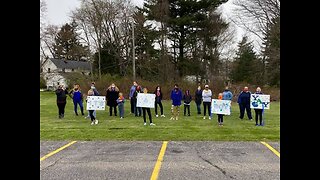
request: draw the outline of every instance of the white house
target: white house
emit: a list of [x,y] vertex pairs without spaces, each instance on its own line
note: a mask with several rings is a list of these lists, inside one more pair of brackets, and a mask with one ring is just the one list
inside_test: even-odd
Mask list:
[[68,60],[60,59],[48,58],[43,64],[41,71],[41,72],[46,80],[47,89],[52,90],[56,89],[58,85],[62,85],[67,86],[66,80],[64,76],[68,73],[73,72],[80,72],[84,75],[90,75],[91,65],[89,62],[79,61]]

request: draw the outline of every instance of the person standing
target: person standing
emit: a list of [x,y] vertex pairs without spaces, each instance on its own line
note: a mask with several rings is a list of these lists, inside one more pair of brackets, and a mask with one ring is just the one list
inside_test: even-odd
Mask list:
[[114,85],[116,84],[112,83],[108,88],[106,92],[106,96],[107,104],[109,107],[109,115],[112,116],[112,109],[114,109],[114,115],[117,116],[117,103],[116,99],[117,100],[119,96],[119,88]]
[[120,92],[119,94],[119,98],[117,99],[118,107],[120,115],[120,119],[123,119],[124,117],[124,107],[125,99],[123,95],[124,94]]
[[66,100],[68,92],[63,86],[64,85],[59,85],[57,90],[55,91],[57,98],[56,102],[58,107],[58,109],[59,119],[64,118],[65,107],[66,105]]
[[206,119],[206,110],[208,109],[209,120],[210,119],[211,121],[211,102],[212,92],[209,88],[209,85],[207,84],[206,83],[205,88],[202,92],[202,96],[204,109],[204,115],[203,119]]
[[183,94],[184,106],[184,116],[186,116],[186,109],[188,112],[188,116],[190,116],[190,104],[192,100],[192,97],[190,93],[190,90],[186,90],[184,96]]
[[138,93],[142,93],[141,88],[142,87],[138,85],[135,92],[134,93],[132,99],[133,97],[135,105],[134,108],[135,106],[134,112],[136,117],[139,116],[141,116],[142,111],[141,107],[138,107],[136,106],[137,102],[137,97]]
[[181,104],[182,96],[182,92],[179,88],[177,83],[176,85],[175,83],[174,88],[171,92],[171,97],[170,95],[172,102],[172,108],[171,106],[172,118],[171,116],[170,120],[178,120],[179,113],[179,109]]
[[222,94],[222,99],[225,100],[230,100],[230,113],[231,111],[231,106],[233,95],[231,91],[230,91],[228,86],[226,86],[225,89]]
[[199,85],[195,93],[195,101],[197,109],[197,114],[201,114],[201,109],[202,97],[202,93],[201,86]]
[[154,92],[155,96],[155,113],[157,118],[158,116],[158,112],[157,108],[158,104],[160,108],[161,117],[165,117],[164,113],[163,112],[163,106],[161,100],[162,102],[162,96],[161,87],[159,86],[157,86]]
[[[150,126],[154,126],[155,125],[152,121],[152,117],[150,108],[144,107],[142,107],[143,114],[144,124],[145,126],[146,124],[146,111],[148,114],[149,118]],[[148,91],[147,88],[144,88],[143,93],[147,94]]]
[[238,98],[238,99],[237,103],[238,101],[240,112],[240,117],[239,117],[242,121],[244,116],[245,110],[250,121],[251,120],[252,120],[251,110],[250,106],[250,102],[251,92],[248,91],[248,87],[244,87],[243,92],[242,90]]
[[83,95],[80,89],[80,85],[79,84],[75,84],[73,89],[70,93],[73,100],[74,106],[74,111],[76,115],[77,116],[78,116],[77,107],[78,103],[79,104],[82,116],[83,114],[84,116],[83,107]]
[[136,103],[134,100],[134,98],[132,98],[136,90],[136,88],[138,85],[136,81],[134,81],[133,84],[130,89],[129,96],[130,103],[131,107],[131,114],[134,114],[135,113]]
[[[255,126],[263,126],[262,116],[263,110],[264,109],[258,109],[254,108],[255,114],[255,119],[256,123]],[[261,88],[259,87],[257,87],[255,94],[264,94],[261,92]],[[259,120],[259,125],[258,122],[258,118]]]
[[[89,112],[90,117],[91,121],[91,125],[98,124],[98,119],[97,121],[96,116],[93,115],[93,112],[96,110],[88,110]],[[87,92],[88,96],[94,96],[94,91],[91,89],[89,89],[88,94]]]
[[[223,126],[223,116],[225,115],[221,114],[217,114],[218,118],[218,122],[219,126]],[[219,100],[223,100],[223,93],[219,93],[218,98]]]
[[[95,86],[95,82],[92,82],[91,85],[90,89],[93,90],[94,95],[93,93],[93,95],[96,96],[100,96],[100,95]],[[96,110],[94,110],[93,113],[94,117],[96,117]],[[87,118],[91,118],[89,113],[88,112],[88,116],[84,117]]]

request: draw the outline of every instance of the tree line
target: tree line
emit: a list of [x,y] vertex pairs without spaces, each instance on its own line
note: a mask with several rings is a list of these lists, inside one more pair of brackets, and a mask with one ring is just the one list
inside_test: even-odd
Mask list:
[[145,0],[143,7],[137,7],[129,0],[81,0],[81,6],[71,12],[71,22],[59,27],[49,25],[43,28],[40,38],[41,51],[44,55],[43,48],[47,48],[50,52],[51,57],[69,60],[90,61],[93,65],[93,70],[100,78],[102,74],[109,74],[123,76],[131,76],[133,72],[133,58],[135,58],[136,76],[141,79],[159,82],[176,81],[187,76],[194,76],[199,83],[205,80],[219,80],[232,83],[241,82],[260,84],[267,84],[273,86],[280,86],[280,0],[238,0],[234,2],[238,9],[237,13],[243,13],[235,16],[234,22],[261,38],[260,52],[255,52],[253,43],[247,36],[243,36],[236,49],[226,53],[227,48],[234,38],[234,30],[217,9],[228,0]]

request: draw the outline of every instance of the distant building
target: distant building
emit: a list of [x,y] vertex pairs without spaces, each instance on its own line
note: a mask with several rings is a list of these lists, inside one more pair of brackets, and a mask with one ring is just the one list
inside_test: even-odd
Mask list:
[[46,80],[47,89],[50,90],[54,90],[56,89],[58,85],[62,85],[67,86],[66,80],[65,78],[66,74],[67,74],[71,72],[80,72],[84,75],[90,75],[90,72],[91,66],[89,62],[79,61],[68,60],[60,59],[48,58],[43,64],[42,69],[40,70]]

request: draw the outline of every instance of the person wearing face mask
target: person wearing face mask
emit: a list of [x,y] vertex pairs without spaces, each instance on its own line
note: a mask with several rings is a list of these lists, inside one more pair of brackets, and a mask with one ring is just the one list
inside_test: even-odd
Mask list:
[[119,88],[114,85],[116,84],[112,83],[108,88],[106,92],[106,96],[107,104],[109,107],[109,112],[111,117],[112,115],[112,109],[114,109],[114,115],[117,116],[117,100],[119,96]]
[[201,114],[201,110],[202,96],[202,90],[200,85],[199,85],[195,93],[195,101],[197,109],[197,114]]
[[242,121],[244,116],[245,110],[250,121],[251,120],[252,120],[251,110],[250,105],[250,101],[251,93],[252,92],[248,91],[248,87],[244,87],[243,91],[241,91],[240,95],[238,97],[238,101],[237,101],[239,105],[240,113],[240,117],[239,117]]
[[172,102],[172,108],[171,106],[172,118],[171,116],[170,120],[178,120],[179,113],[179,109],[181,104],[182,96],[182,92],[179,88],[177,83],[176,85],[175,83],[174,88],[171,92],[171,97],[170,95]]
[[[100,95],[95,86],[95,82],[92,82],[91,85],[90,89],[93,91],[93,96],[100,96]],[[93,110],[93,115],[96,119],[96,110]],[[88,110],[88,116],[84,117],[87,119],[87,118],[91,118]]]
[[57,100],[56,100],[58,108],[59,119],[64,118],[65,107],[67,102],[66,101],[67,95],[69,94],[67,90],[62,86],[64,85],[59,85],[57,90],[56,91]]
[[131,108],[131,114],[134,114],[135,113],[136,105],[135,98],[134,100],[133,96],[136,91],[136,88],[138,85],[136,81],[134,81],[133,84],[130,89],[129,97]]
[[211,121],[211,102],[212,92],[209,88],[209,85],[207,84],[206,83],[205,88],[202,92],[202,96],[204,109],[204,115],[203,119],[206,119],[206,110],[208,109],[209,120],[210,119]]
[[[263,126],[263,122],[262,118],[263,114],[263,109],[254,109],[255,113],[255,119],[256,123],[255,126]],[[257,86],[255,94],[263,94],[261,91],[261,89],[262,88],[258,87]],[[259,125],[258,122],[258,118],[259,120]]]
[[83,114],[84,116],[83,107],[83,95],[80,89],[80,85],[79,84],[75,84],[73,89],[70,93],[73,100],[74,106],[74,111],[76,115],[77,116],[78,116],[77,107],[78,103],[79,104],[82,116]]
[[188,111],[188,116],[190,116],[190,104],[192,100],[192,97],[190,93],[190,90],[186,90],[184,96],[183,94],[184,106],[184,116],[186,116],[186,111]]
[[161,117],[165,117],[164,113],[163,112],[163,106],[161,100],[162,102],[162,94],[160,86],[157,86],[154,92],[155,96],[156,94],[155,99],[155,112],[157,118],[158,116],[158,112],[157,107],[159,104],[160,109]]

